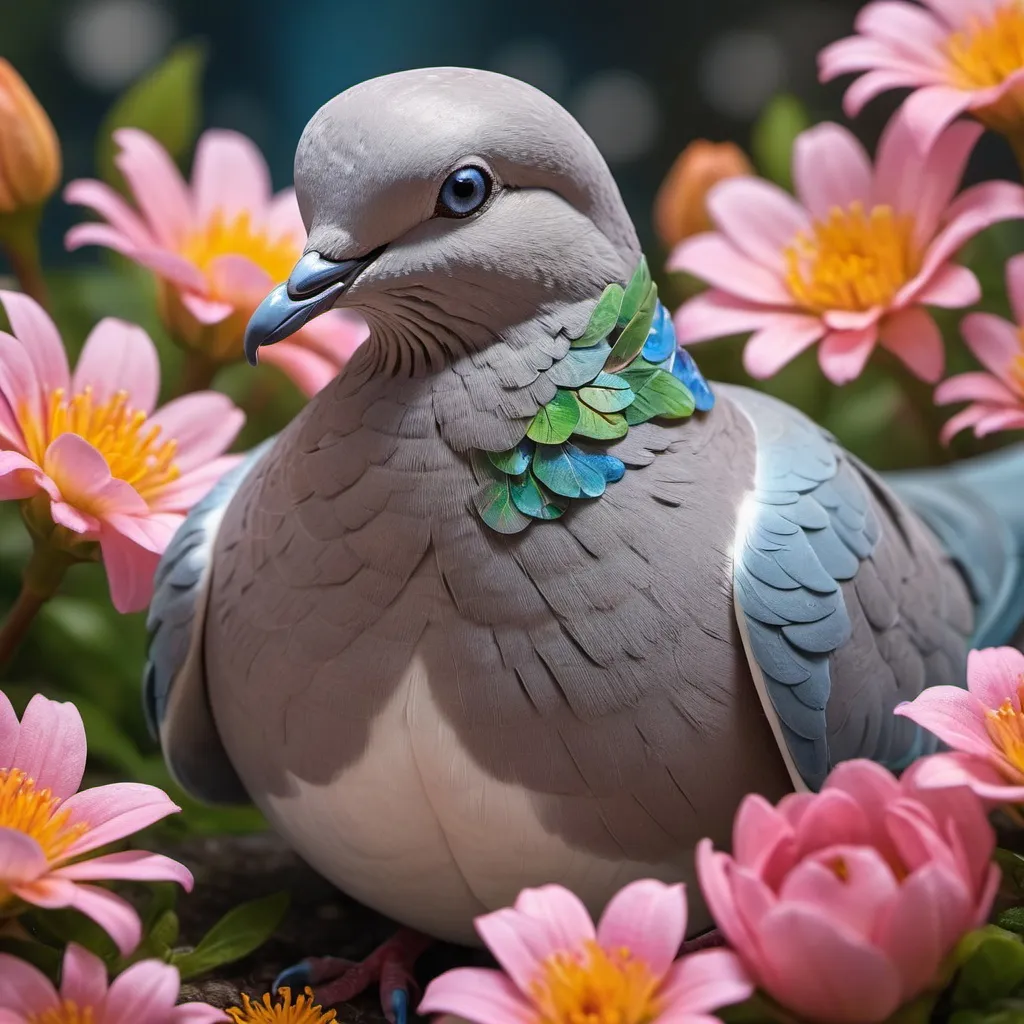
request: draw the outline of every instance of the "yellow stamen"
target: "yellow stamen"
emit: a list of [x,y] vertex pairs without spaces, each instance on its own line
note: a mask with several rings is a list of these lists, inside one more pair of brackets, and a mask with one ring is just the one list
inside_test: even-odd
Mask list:
[[[987,731],[994,744],[1003,754],[1020,777],[1017,781],[1024,779],[1024,713],[1015,709],[1011,700],[1007,698],[998,708],[986,711],[985,722]],[[1018,685],[1018,702],[1024,701],[1024,676]]]
[[236,1024],[334,1024],[337,1011],[331,1010],[325,1012],[321,1006],[314,1004],[314,996],[309,988],[292,1003],[291,989],[283,986],[278,990],[280,1002],[273,1003],[270,994],[265,994],[260,1002],[253,1002],[248,995],[242,994],[243,1006],[226,1009],[227,1013]]
[[1009,367],[1009,376],[1012,382],[1024,393],[1024,328],[1018,329],[1018,345],[1020,349],[1020,353],[1011,359]]
[[996,7],[989,17],[972,16],[968,19],[967,28],[950,36],[945,45],[953,84],[963,89],[978,90],[1000,85],[1012,74],[1024,68],[1024,6],[1017,0]]
[[247,258],[266,271],[274,283],[286,281],[301,252],[301,241],[290,234],[273,238],[266,230],[253,226],[250,212],[244,211],[228,220],[218,211],[201,230],[187,238],[180,253],[198,268],[208,279],[213,297],[230,301],[237,296],[219,294],[220,284],[212,270],[213,261],[222,256],[235,255]]
[[817,221],[809,232],[801,232],[783,254],[787,269],[786,282],[796,301],[807,310],[820,313],[830,310],[863,311],[888,304],[920,268],[920,256],[913,242],[914,220],[909,216],[899,216],[888,206],[877,206],[866,212],[862,203],[854,202],[845,210],[835,207],[826,221]]
[[532,985],[531,994],[538,1011],[538,1024],[645,1024],[655,1018],[660,1010],[656,994],[659,982],[645,962],[633,958],[629,949],[608,952],[592,941],[587,943],[582,954],[557,953],[545,962],[542,975]]
[[82,1007],[66,999],[57,1007],[49,1009],[40,1014],[29,1015],[27,1019],[30,1024],[94,1024],[94,1008],[90,1006]]
[[[105,458],[113,476],[132,485],[142,498],[148,500],[181,475],[175,460],[177,442],[172,439],[161,439],[161,428],[148,422],[146,413],[131,408],[127,391],[119,391],[104,402],[96,402],[90,386],[69,398],[62,388],[49,394],[45,419],[41,424],[26,407],[19,411],[29,455],[38,465],[43,465],[46,449],[52,440],[64,433],[78,434],[96,448]],[[90,511],[88,500],[79,495],[64,494],[84,511]]]

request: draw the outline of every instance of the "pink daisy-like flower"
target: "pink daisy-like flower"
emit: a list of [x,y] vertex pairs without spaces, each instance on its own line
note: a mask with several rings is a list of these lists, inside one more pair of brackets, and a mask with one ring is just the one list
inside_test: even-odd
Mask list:
[[[113,135],[121,149],[115,161],[130,188],[138,210],[132,209],[111,187],[94,180],[76,180],[63,193],[67,202],[90,207],[107,221],[72,227],[65,240],[69,250],[90,244],[109,247],[153,271],[162,282],[161,301],[164,318],[175,337],[220,363],[242,358],[242,339],[250,314],[273,287],[287,279],[305,244],[306,234],[292,188],[272,195],[268,165],[258,148],[247,137],[231,131],[208,130],[197,144],[191,184],[186,184],[170,156],[153,138],[138,129],[124,128]],[[317,318],[289,339],[261,353],[261,359],[284,370],[306,394],[313,394],[333,378],[366,336],[366,326],[351,313],[336,310]]]
[[958,375],[945,381],[935,390],[935,402],[941,405],[966,401],[972,403],[949,420],[942,431],[942,439],[945,444],[961,430],[971,428],[978,437],[1006,430],[1024,429],[1024,254],[1011,258],[1006,267],[1007,289],[1016,324],[989,313],[974,313],[964,319],[961,330],[968,347],[987,370]]
[[680,343],[688,344],[753,330],[744,353],[744,364],[753,377],[769,378],[802,351],[820,342],[819,361],[825,376],[839,385],[857,378],[878,343],[895,354],[917,377],[936,383],[945,369],[941,332],[925,306],[957,308],[973,305],[980,297],[979,283],[971,271],[952,260],[966,241],[997,221],[1024,218],[1024,188],[1001,180],[981,184],[953,198],[967,160],[982,130],[977,124],[957,123],[945,131],[926,155],[917,147],[904,119],[897,115],[883,134],[874,167],[860,144],[846,128],[826,122],[799,135],[794,149],[794,171],[798,200],[768,182],[752,178],[731,179],[715,187],[708,206],[718,230],[683,241],[670,256],[668,268],[690,272],[713,286],[678,309],[674,320]]
[[1023,804],[1024,799],[1024,654],[1011,647],[971,651],[968,657],[968,688],[941,686],[926,688],[914,701],[901,704],[895,710],[937,736],[952,749],[951,753],[936,754],[922,761],[915,775],[918,785],[935,788],[966,785],[984,800],[1007,804]]
[[991,128],[1006,134],[1019,133],[1024,123],[1024,6],[1017,0],[922,0],[923,6],[898,0],[869,3],[860,11],[855,26],[857,34],[831,44],[819,56],[819,69],[824,82],[849,72],[866,72],[847,89],[844,107],[849,116],[856,116],[867,102],[883,92],[904,86],[915,90],[904,105],[905,116],[921,145],[927,148],[948,124],[967,111]]
[[684,887],[646,880],[629,884],[610,901],[596,929],[580,899],[557,884],[522,891],[514,906],[476,918],[476,929],[504,970],[464,968],[447,972],[429,984],[417,1011],[421,1013],[448,1013],[481,1024],[514,1024],[585,1020],[617,1021],[621,1024],[714,1024],[714,1010],[747,999],[754,990],[733,952],[720,948],[676,959],[685,932],[687,909]]
[[70,944],[65,952],[59,991],[35,966],[7,954],[0,954],[0,1024],[211,1024],[229,1019],[225,1013],[207,1004],[193,1002],[176,1005],[181,980],[175,967],[155,960],[145,960],[132,965],[108,985],[106,969],[100,959],[76,944]]
[[70,545],[96,542],[101,550],[114,604],[122,613],[144,608],[150,599],[156,564],[186,513],[238,459],[220,454],[232,443],[244,421],[244,414],[223,394],[202,391],[171,402],[154,412],[159,385],[159,360],[151,338],[140,328],[115,319],[104,319],[91,331],[73,374],[55,324],[35,301],[18,293],[0,292],[14,335],[0,333],[0,500],[29,499],[41,493],[48,498],[48,513]]
[[180,809],[157,787],[132,783],[113,784],[79,791],[85,768],[87,748],[84,726],[76,706],[36,695],[30,700],[20,723],[7,697],[0,691],[0,914],[16,901],[44,908],[72,907],[96,921],[110,934],[123,954],[128,955],[140,942],[141,926],[135,910],[125,900],[91,883],[118,880],[174,881],[191,891],[193,877],[184,866],[164,856],[138,851],[119,852],[83,859],[98,849],[125,838]]

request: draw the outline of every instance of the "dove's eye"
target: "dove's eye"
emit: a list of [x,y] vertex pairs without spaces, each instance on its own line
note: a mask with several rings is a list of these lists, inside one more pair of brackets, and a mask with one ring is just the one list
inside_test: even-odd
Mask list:
[[438,198],[437,213],[443,216],[464,217],[479,209],[490,195],[492,184],[490,177],[481,169],[475,166],[467,166],[458,169],[450,174],[443,184]]

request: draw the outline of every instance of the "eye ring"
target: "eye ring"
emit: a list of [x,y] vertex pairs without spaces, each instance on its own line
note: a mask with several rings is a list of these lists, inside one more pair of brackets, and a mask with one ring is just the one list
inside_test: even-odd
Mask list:
[[436,213],[441,216],[460,218],[468,216],[481,208],[490,196],[493,186],[493,182],[489,174],[477,165],[466,165],[452,172],[442,184],[437,200]]

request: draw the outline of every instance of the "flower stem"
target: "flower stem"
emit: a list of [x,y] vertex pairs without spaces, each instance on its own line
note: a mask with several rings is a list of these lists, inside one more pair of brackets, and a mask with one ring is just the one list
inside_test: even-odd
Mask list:
[[49,309],[49,296],[40,260],[39,229],[42,207],[35,207],[5,216],[0,223],[0,241],[13,271],[23,291],[45,308]]
[[203,353],[193,349],[188,349],[185,354],[185,361],[176,392],[176,398],[195,392],[209,389],[221,365]]
[[0,626],[0,668],[6,667],[23,641],[33,621],[46,602],[53,596],[60,584],[66,571],[76,560],[73,556],[52,547],[42,540],[37,540],[31,557],[24,570],[21,590],[13,606]]

